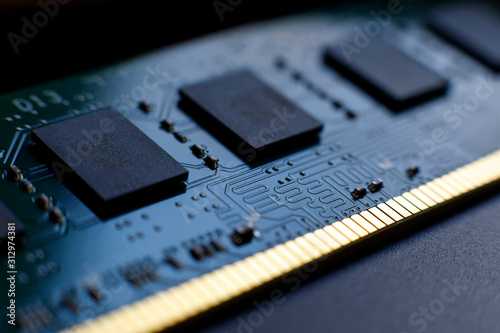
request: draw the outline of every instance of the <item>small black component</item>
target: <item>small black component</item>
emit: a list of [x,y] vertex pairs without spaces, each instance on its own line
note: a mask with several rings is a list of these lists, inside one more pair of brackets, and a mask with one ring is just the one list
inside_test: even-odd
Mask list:
[[52,205],[50,198],[45,194],[43,193],[41,193],[36,199],[35,201],[39,208],[43,210],[44,211],[48,211],[51,209]]
[[297,71],[293,71],[292,74],[292,78],[298,81],[302,80],[303,79],[303,75],[299,72]]
[[18,318],[16,318],[16,324],[20,326],[21,331],[31,332],[40,331],[48,331],[53,330],[54,324],[56,323],[56,319],[54,315],[45,304],[41,301],[37,301],[19,309]]
[[304,145],[315,139],[322,128],[322,124],[270,87],[249,71],[241,70],[224,76],[184,87],[181,91],[182,100],[180,106],[201,124],[248,162],[264,156],[274,156],[282,153],[286,149],[294,149],[298,145]]
[[316,86],[315,92],[318,96],[318,97],[322,99],[326,99],[328,96],[328,94],[324,91],[317,87]]
[[165,262],[167,263],[176,269],[180,269],[182,268],[182,264],[174,257],[169,255],[165,258]]
[[187,142],[187,137],[184,135],[178,132],[173,132],[174,136],[179,142],[183,143]]
[[204,251],[204,254],[207,256],[213,256],[215,254],[214,250],[210,247],[205,245],[201,245]]
[[236,227],[232,235],[231,234],[231,239],[234,244],[238,246],[248,243],[254,238],[254,230],[253,226],[247,223],[243,224]]
[[122,270],[122,273],[125,279],[135,286],[139,286],[143,284],[145,280],[140,271],[135,265],[131,265],[126,267]]
[[104,294],[100,288],[96,285],[87,285],[86,288],[87,292],[92,299],[97,303],[101,303],[105,298],[104,299]]
[[213,249],[218,252],[222,252],[226,250],[226,249],[222,243],[218,240],[215,239],[210,241],[210,244]]
[[499,13],[492,8],[483,4],[469,3],[468,4],[450,5],[444,6],[433,13],[428,20],[428,26],[435,32],[448,41],[452,43],[496,71],[500,71],[500,24]]
[[368,188],[372,193],[377,192],[383,187],[383,181],[380,179],[375,179],[377,180],[372,180],[369,185]]
[[195,245],[189,249],[189,251],[192,257],[197,260],[199,261],[203,259],[206,254],[205,248],[201,245]]
[[49,215],[49,219],[53,222],[57,224],[62,224],[65,222],[65,218],[63,213],[61,209],[59,207],[55,206],[54,206],[50,212]]
[[151,112],[152,110],[152,106],[146,101],[142,101],[138,104],[138,108],[147,113]]
[[33,193],[35,192],[35,188],[32,183],[29,180],[25,179],[24,179],[19,182],[19,186],[21,189],[23,191],[29,194]]
[[156,267],[154,263],[151,258],[146,258],[145,260],[136,262],[129,264],[122,268],[122,274],[126,280],[128,280],[132,285],[136,286],[140,286],[147,282],[156,281],[158,278]]
[[417,165],[413,165],[409,167],[406,171],[406,173],[410,178],[416,175],[419,171],[419,167]]
[[205,155],[205,151],[204,147],[199,144],[196,144],[190,147],[190,148],[193,153],[196,157],[201,158]]
[[38,128],[32,131],[32,136],[41,150],[45,149],[47,161],[55,172],[57,177],[67,183],[71,190],[85,199],[95,202],[100,207],[116,204],[126,198],[131,198],[145,200],[144,196],[149,199],[153,195],[176,190],[182,186],[182,181],[187,179],[188,171],[119,112],[112,108],[108,108]]
[[76,289],[72,289],[69,291],[64,293],[61,300],[61,304],[73,312],[73,313],[78,314],[81,310],[82,307],[77,298],[77,293]]
[[205,158],[204,159],[205,164],[211,169],[213,170],[217,169],[219,165],[218,164],[218,159],[213,156],[214,155],[210,155]]
[[349,110],[348,109],[345,113],[347,118],[350,119],[355,119],[357,115],[353,111]]
[[166,119],[162,121],[161,120],[161,125],[163,129],[164,129],[168,132],[172,132],[174,129],[174,124],[170,119]]
[[341,102],[336,100],[334,100],[333,102],[332,100],[332,105],[336,108],[338,109],[342,107],[343,106]]
[[[25,234],[25,227],[23,223],[16,218],[13,214],[1,200],[0,202],[0,243],[2,246],[2,252],[7,249],[7,246],[3,247],[4,243],[6,245],[8,240],[14,240],[15,244],[21,244],[19,237]],[[10,234],[10,232],[14,232]]]
[[274,62],[275,66],[279,69],[284,69],[286,66],[286,62],[283,58],[279,57],[277,58],[276,58]]
[[442,77],[385,41],[379,37],[372,39],[368,45],[359,52],[349,51],[349,44],[345,42],[339,44],[326,50],[325,57],[326,63],[357,84],[393,110],[400,110],[417,104],[442,94],[446,91],[448,83]]
[[20,181],[22,178],[22,174],[20,170],[20,169],[13,165],[14,166],[9,167],[9,168],[7,171],[7,177],[9,180],[16,181]]
[[363,198],[367,193],[367,191],[365,187],[363,186],[362,186],[355,188],[351,193],[352,197],[356,200]]

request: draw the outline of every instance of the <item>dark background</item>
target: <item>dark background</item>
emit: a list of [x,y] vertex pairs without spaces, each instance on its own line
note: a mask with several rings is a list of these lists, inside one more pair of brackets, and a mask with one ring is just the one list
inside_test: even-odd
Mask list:
[[32,6],[15,5],[18,0],[0,0],[0,38],[1,72],[0,93],[11,91],[88,69],[108,64],[146,51],[208,33],[252,21],[261,20],[304,10],[329,3],[324,0],[312,0],[296,2],[274,2],[259,0],[230,0],[238,4],[237,9],[226,13],[222,22],[214,8],[213,1],[171,0],[156,1],[150,0],[133,1],[129,0],[118,1],[70,0],[68,4],[59,6],[59,11],[45,26],[38,28],[38,33],[25,44],[21,44],[16,55],[7,35],[12,32],[20,35],[24,24],[23,17],[31,21],[36,12],[42,10],[37,1],[47,2],[47,0],[25,0],[18,3],[33,3]]
[[[492,192],[449,214],[425,223],[424,227],[414,230],[332,266],[310,273],[306,272],[300,280],[286,281],[275,289],[267,289],[230,307],[204,317],[178,329],[191,331],[197,329],[209,332],[398,332],[500,332],[500,194]],[[311,0],[299,2],[274,2],[259,0],[245,0],[221,22],[213,6],[213,1],[115,1],[82,3],[75,0],[59,8],[59,13],[15,54],[7,37],[8,32],[20,33],[23,15],[30,19],[40,8],[36,3],[31,7],[15,6],[8,9],[5,0],[0,5],[0,52],[1,56],[0,93],[11,91],[106,64],[186,39],[245,23],[301,11],[330,3],[324,0]],[[443,292],[449,297],[450,284],[456,288],[456,298],[450,303],[442,303]],[[279,304],[267,301],[272,290],[282,294]]]

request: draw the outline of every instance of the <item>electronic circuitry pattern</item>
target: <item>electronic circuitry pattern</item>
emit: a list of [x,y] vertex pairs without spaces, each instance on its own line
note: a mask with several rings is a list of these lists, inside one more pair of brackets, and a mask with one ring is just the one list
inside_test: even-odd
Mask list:
[[[99,332],[151,332],[170,327],[189,318],[262,285],[316,260],[320,260],[338,250],[387,228],[409,222],[410,218],[415,217],[436,206],[446,204],[459,198],[463,195],[500,181],[500,150],[472,163],[370,209],[304,235],[216,270],[172,288],[120,309],[96,320],[87,322],[66,332],[88,333]],[[143,313],[151,315],[144,320]]]
[[[340,9],[319,11],[243,27],[188,42],[105,68],[0,97],[0,159],[2,171],[0,202],[24,228],[16,239],[17,287],[17,327],[11,327],[0,317],[2,329],[25,332],[49,332],[71,328],[97,316],[109,317],[132,308],[141,308],[152,299],[162,298],[188,284],[209,283],[207,276],[241,265],[291,244],[304,244],[310,252],[298,253],[292,264],[273,262],[268,274],[252,264],[256,271],[232,290],[236,295],[307,262],[374,232],[401,224],[433,204],[465,194],[499,178],[492,160],[498,160],[500,136],[498,128],[499,77],[486,66],[447,43],[428,29],[424,19],[427,8],[422,8],[422,14],[394,16],[395,23],[383,28],[378,37],[387,41],[450,83],[447,92],[396,113],[323,62],[325,49],[342,40],[351,44],[352,27],[364,27],[369,11],[353,16]],[[115,108],[138,129],[189,172],[184,189],[156,201],[133,201],[122,212],[103,217],[88,207],[74,191],[60,182],[33,144],[32,132],[99,112],[109,107]],[[179,90],[195,83],[216,79],[243,69],[250,71],[264,83],[323,125],[318,141],[301,147],[290,147],[256,162],[248,163],[204,127],[204,123],[182,105]],[[224,300],[219,295],[204,305],[193,298],[193,307],[183,305],[173,318],[160,316],[143,327],[130,323],[134,331],[157,329],[174,324]],[[321,230],[336,228],[344,236],[317,246],[312,237],[325,237]],[[375,220],[365,220],[367,211],[383,221],[403,219],[386,227]]]

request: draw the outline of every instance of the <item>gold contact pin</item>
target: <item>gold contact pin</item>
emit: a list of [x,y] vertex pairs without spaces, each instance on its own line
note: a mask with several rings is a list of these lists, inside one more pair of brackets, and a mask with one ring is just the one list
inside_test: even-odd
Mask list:
[[194,316],[292,271],[302,266],[340,249],[374,232],[383,230],[414,215],[422,213],[432,207],[443,204],[452,199],[500,179],[500,150],[419,187],[353,216],[332,223],[324,227],[233,263],[131,304],[105,314],[93,320],[84,322],[69,329],[64,332],[92,333],[109,332],[130,333],[160,331],[173,326]]

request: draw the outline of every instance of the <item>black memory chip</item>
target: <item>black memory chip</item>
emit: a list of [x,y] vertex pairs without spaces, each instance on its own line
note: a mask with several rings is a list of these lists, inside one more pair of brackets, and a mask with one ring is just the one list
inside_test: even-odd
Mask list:
[[423,65],[399,50],[379,37],[371,40],[368,45],[363,48],[358,48],[343,42],[333,47],[328,48],[325,53],[325,62],[335,69],[393,110],[400,110],[417,104],[444,93],[447,88],[447,81],[443,78]]
[[75,177],[102,203],[107,204],[140,192],[146,195],[152,195],[155,189],[161,188],[162,193],[172,191],[179,187],[181,182],[187,179],[188,171],[127,119],[113,108],[108,108],[52,124],[33,130],[32,136],[36,143],[42,146],[51,157],[49,163],[60,180],[65,181],[65,176],[72,181]]
[[264,156],[275,156],[284,151],[313,141],[322,128],[322,124],[276,91],[263,82],[248,70],[242,70],[221,77],[183,87],[181,91],[183,108],[222,141],[248,162]]
[[451,5],[441,8],[432,14],[428,21],[429,27],[444,38],[454,44],[496,71],[500,71],[500,17],[499,13],[484,5],[472,4],[462,4],[458,5]]

